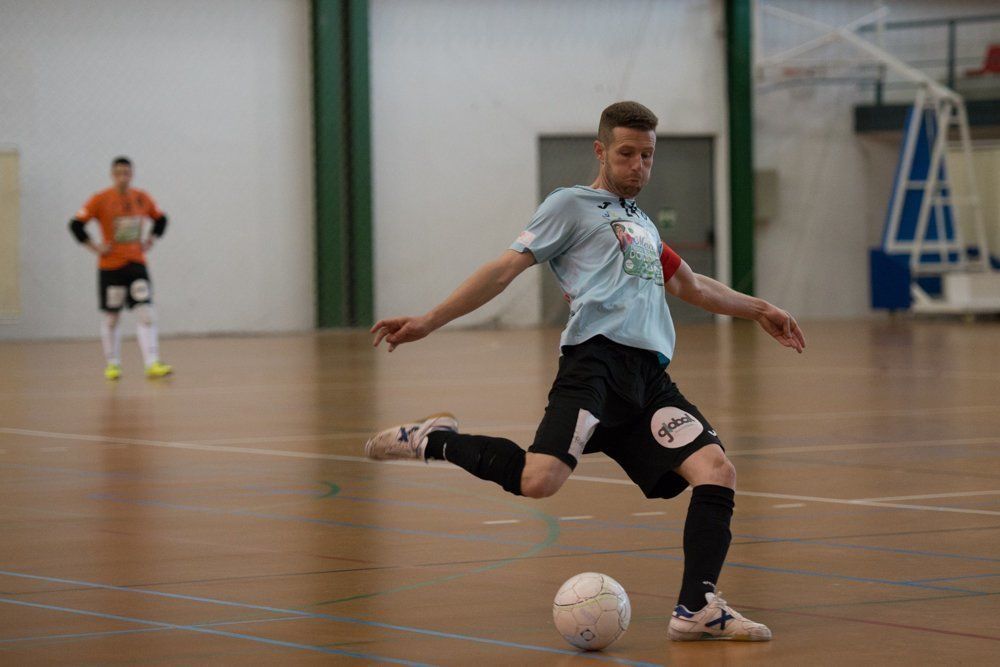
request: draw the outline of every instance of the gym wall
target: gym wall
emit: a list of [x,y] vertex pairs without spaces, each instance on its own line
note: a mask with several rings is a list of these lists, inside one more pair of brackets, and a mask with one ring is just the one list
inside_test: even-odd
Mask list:
[[[870,315],[867,249],[879,243],[898,157],[901,133],[875,137],[856,135],[853,128],[853,105],[873,103],[873,90],[848,84],[789,87],[755,95],[755,168],[777,172],[776,214],[771,219],[758,221],[756,232],[756,282],[758,295],[781,305],[801,319],[862,317]],[[996,3],[988,0],[960,0],[944,3],[927,0],[888,1],[890,21],[996,13]],[[875,9],[871,0],[764,0],[768,3],[835,25],[842,25]],[[941,59],[946,52],[944,28],[887,33],[887,48],[906,61]],[[764,45],[766,54],[819,35],[807,29],[794,36],[782,31],[798,29],[779,26]],[[997,24],[962,29],[959,46],[966,51],[978,40],[968,38],[968,32],[996,30]],[[893,101],[912,104],[912,92],[894,94]],[[981,46],[959,54],[981,58]]]
[[[538,135],[564,133],[595,134],[600,112],[610,102],[633,98],[652,108],[660,118],[659,133],[716,135],[716,215],[720,245],[727,243],[729,222],[724,17],[721,2],[607,2],[603,0],[479,0],[475,2],[372,0],[370,8],[374,173],[375,316],[422,312],[443,298],[480,264],[501,254],[529,221],[538,201]],[[460,325],[482,324],[529,325],[539,322],[541,266],[528,270],[495,302],[456,323]]]
[[284,0],[91,0],[87,2],[0,0],[0,144],[15,146],[20,154],[21,184],[20,266],[21,315],[0,323],[0,338],[94,337],[97,329],[96,260],[67,233],[67,222],[91,193],[109,186],[111,157],[124,153],[135,161],[135,186],[149,191],[171,219],[166,236],[148,257],[163,332],[243,332],[304,330],[315,324],[309,29],[309,2]]

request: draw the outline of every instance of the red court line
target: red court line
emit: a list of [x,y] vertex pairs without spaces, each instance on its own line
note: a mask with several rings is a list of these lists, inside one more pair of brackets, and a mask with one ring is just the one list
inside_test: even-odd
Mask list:
[[[994,641],[1000,641],[1000,637],[954,631],[904,624],[839,616],[794,610],[785,610],[761,607],[742,606],[747,609],[805,616],[831,620],[848,621],[857,623],[927,632],[948,635],[982,639]],[[972,595],[968,597],[978,597]]]
[[[918,631],[996,641],[1000,641],[1000,637],[931,628],[927,627],[848,617],[839,616],[794,610],[787,610],[763,607],[758,607],[746,605],[738,605],[740,609],[756,611],[762,611],[820,618],[828,620],[835,620]],[[673,600],[673,597],[649,593],[639,593],[644,596]],[[966,597],[979,597],[976,595],[970,595]]]

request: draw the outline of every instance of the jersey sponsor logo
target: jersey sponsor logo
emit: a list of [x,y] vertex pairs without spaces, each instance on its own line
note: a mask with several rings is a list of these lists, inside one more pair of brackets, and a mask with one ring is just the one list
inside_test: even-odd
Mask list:
[[535,240],[536,236],[535,234],[527,230],[523,230],[517,238],[516,242],[527,247],[528,247],[533,240]]
[[597,206],[598,208],[603,210],[608,208],[611,204],[611,202],[605,201],[601,204]]
[[114,235],[113,238],[115,243],[134,243],[139,241],[141,237],[142,221],[142,216],[121,216],[115,218],[113,222]]
[[654,239],[653,234],[641,224],[632,220],[617,219],[612,221],[611,225],[624,258],[624,269],[627,274],[648,280],[653,280],[656,285],[664,285],[662,266],[660,262],[659,253],[660,248],[658,239]]
[[704,431],[704,427],[699,420],[687,412],[675,407],[666,407],[656,411],[652,417],[650,426],[653,437],[662,446],[668,448],[679,448],[691,443]]

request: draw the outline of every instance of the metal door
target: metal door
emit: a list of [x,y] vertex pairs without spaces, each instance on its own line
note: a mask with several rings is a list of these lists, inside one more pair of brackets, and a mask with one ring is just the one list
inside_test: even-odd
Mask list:
[[[696,272],[715,277],[714,244],[714,154],[712,137],[680,137],[658,136],[654,165],[650,181],[637,198],[638,204],[659,227],[661,236]],[[539,202],[556,188],[577,184],[589,186],[597,176],[598,164],[593,151],[593,138],[584,136],[551,136],[540,138],[539,148],[540,162]],[[543,324],[562,327],[568,316],[568,308],[558,284],[551,272],[545,269],[542,285]],[[675,322],[701,322],[711,320],[711,314],[670,296],[670,309]]]

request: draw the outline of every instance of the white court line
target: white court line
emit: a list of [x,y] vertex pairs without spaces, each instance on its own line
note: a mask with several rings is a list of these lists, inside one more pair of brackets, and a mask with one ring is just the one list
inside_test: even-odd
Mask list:
[[197,444],[212,445],[244,444],[278,442],[308,442],[324,440],[351,439],[365,439],[371,437],[374,431],[346,431],[314,435],[304,434],[284,436],[258,436],[197,440],[191,441]]
[[586,520],[594,518],[592,515],[580,515],[578,516],[570,516],[558,517],[558,520],[563,521],[569,521]]
[[646,512],[636,512],[632,513],[632,516],[658,516],[666,514],[665,512],[661,511],[650,511]]
[[934,415],[989,413],[994,413],[998,410],[996,405],[982,405],[980,406],[960,406],[929,408],[906,408],[875,410],[823,412],[780,414],[753,413],[745,415],[734,415],[727,417],[713,417],[711,422],[746,422],[799,421],[803,420],[812,421],[823,419],[844,419],[870,417],[912,417],[917,418]]
[[[933,440],[873,442],[750,449],[727,449],[727,456],[751,456],[771,454],[786,454],[866,450],[903,449],[918,447],[937,447],[970,446],[1000,444],[999,436]],[[324,440],[353,439],[362,439],[371,435],[371,431],[357,431],[332,433],[316,435],[264,436],[207,440],[194,440],[191,444],[208,445],[222,445],[279,442],[308,442]],[[603,464],[614,463],[612,459],[605,457],[593,457],[587,456],[579,464]],[[493,430],[518,430],[497,426],[481,426],[472,425],[470,431]]]
[[[1000,516],[1000,511],[983,510],[948,507],[898,504],[864,500],[839,499],[820,497],[737,490],[735,494],[743,496],[838,504],[897,509],[907,509],[921,511],[929,511]],[[569,479],[574,480],[623,485],[634,485],[630,480],[578,475],[572,475]]]
[[[0,427],[0,433],[90,442],[144,446],[223,453],[237,453],[263,456],[321,460],[334,460],[360,463],[411,466],[457,471],[462,469],[447,463],[426,463],[418,461],[373,461],[364,457],[281,450],[218,446],[179,442],[160,441],[62,433]],[[947,507],[901,504],[861,499],[853,500],[738,490],[737,495],[788,500],[908,510],[1000,516],[1000,511]],[[634,486],[633,482],[627,479],[610,478],[579,475],[572,475],[570,480],[619,485]]]
[[[184,394],[201,395],[265,392],[312,392],[318,389],[353,390],[360,388],[391,389],[415,388],[426,389],[428,385],[424,380],[381,380],[371,380],[295,383],[254,384],[184,387]],[[878,370],[880,377],[900,379],[911,378],[919,379],[930,378],[964,380],[994,380],[1000,378],[1000,373],[959,371],[942,371],[935,369],[916,369],[902,372]],[[485,386],[523,385],[527,377],[548,383],[551,379],[551,374],[534,373],[529,376],[478,378],[474,380],[455,378],[449,379],[450,386],[464,385]],[[91,397],[94,393],[87,388],[58,391],[45,390],[0,392],[0,400],[8,398],[50,400],[55,397]],[[731,377],[758,376],[762,374],[787,375],[800,376],[801,369],[794,367],[780,367],[767,369],[737,367],[726,371]],[[870,377],[874,371],[866,367],[849,368],[836,367],[810,369],[816,376]],[[697,371],[688,369],[683,375],[692,378],[716,377],[716,370]],[[159,395],[157,391],[140,389],[133,394],[140,397],[154,397]],[[813,418],[817,415],[832,415],[836,413],[814,413]],[[778,419],[790,418],[786,415],[774,415]],[[875,412],[847,414],[866,414],[877,416]]]
[[737,491],[737,494],[752,497],[770,498],[823,503],[898,509],[907,509],[921,511],[927,511],[995,516],[1000,516],[1000,511],[982,510],[951,507],[932,506],[901,504],[860,499],[855,500],[847,499],[837,499],[821,497],[759,492]]
[[[726,449],[727,457],[752,456],[774,454],[790,454],[847,451],[902,449],[932,447],[952,447],[989,445],[1000,444],[1000,437],[978,437],[944,440],[915,441],[899,442],[877,442],[786,447],[779,447],[755,449]],[[604,464],[614,463],[613,459],[605,457],[585,458],[578,463]]]
[[[427,389],[427,382],[423,380],[363,380],[347,382],[330,382],[251,384],[187,387],[182,388],[186,395],[203,395],[266,392],[276,392],[285,394],[295,392],[313,392],[318,389],[349,390],[353,392],[361,388],[386,389]],[[499,377],[468,379],[453,378],[448,380],[449,387],[466,386],[476,387],[485,386],[522,386],[525,382],[534,379],[548,382],[551,376],[535,374],[512,377]],[[55,397],[93,397],[93,391],[88,389],[74,389],[61,391],[37,390],[0,392],[0,399],[12,398],[17,399],[39,399],[50,400]],[[139,389],[131,395],[144,398],[156,397],[160,395],[156,390]]]
[[788,503],[786,504],[779,504],[773,505],[773,508],[779,509],[794,508],[799,508],[807,506],[803,503]]
[[500,520],[484,521],[483,524],[488,525],[513,524],[520,523],[520,520],[514,519],[508,519],[506,520]]
[[728,456],[748,456],[762,454],[781,454],[823,452],[865,450],[902,449],[917,447],[938,447],[987,445],[1000,444],[1000,437],[982,437],[919,441],[879,442],[806,446],[738,450],[732,451],[727,450]]
[[[118,444],[224,453],[238,453],[264,456],[373,463],[377,462],[360,456],[341,455],[258,448],[234,447],[170,441],[162,441],[62,433],[0,427],[0,433],[58,439],[63,439],[112,444]],[[419,461],[379,461],[391,465],[427,466],[429,464]],[[444,462],[433,467],[454,468]]]
[[862,500],[877,502],[928,499],[947,498],[970,497],[996,495],[1000,495],[1000,490],[990,490],[986,491],[976,491],[962,492],[942,493],[918,495],[901,496],[874,498],[866,498]]

